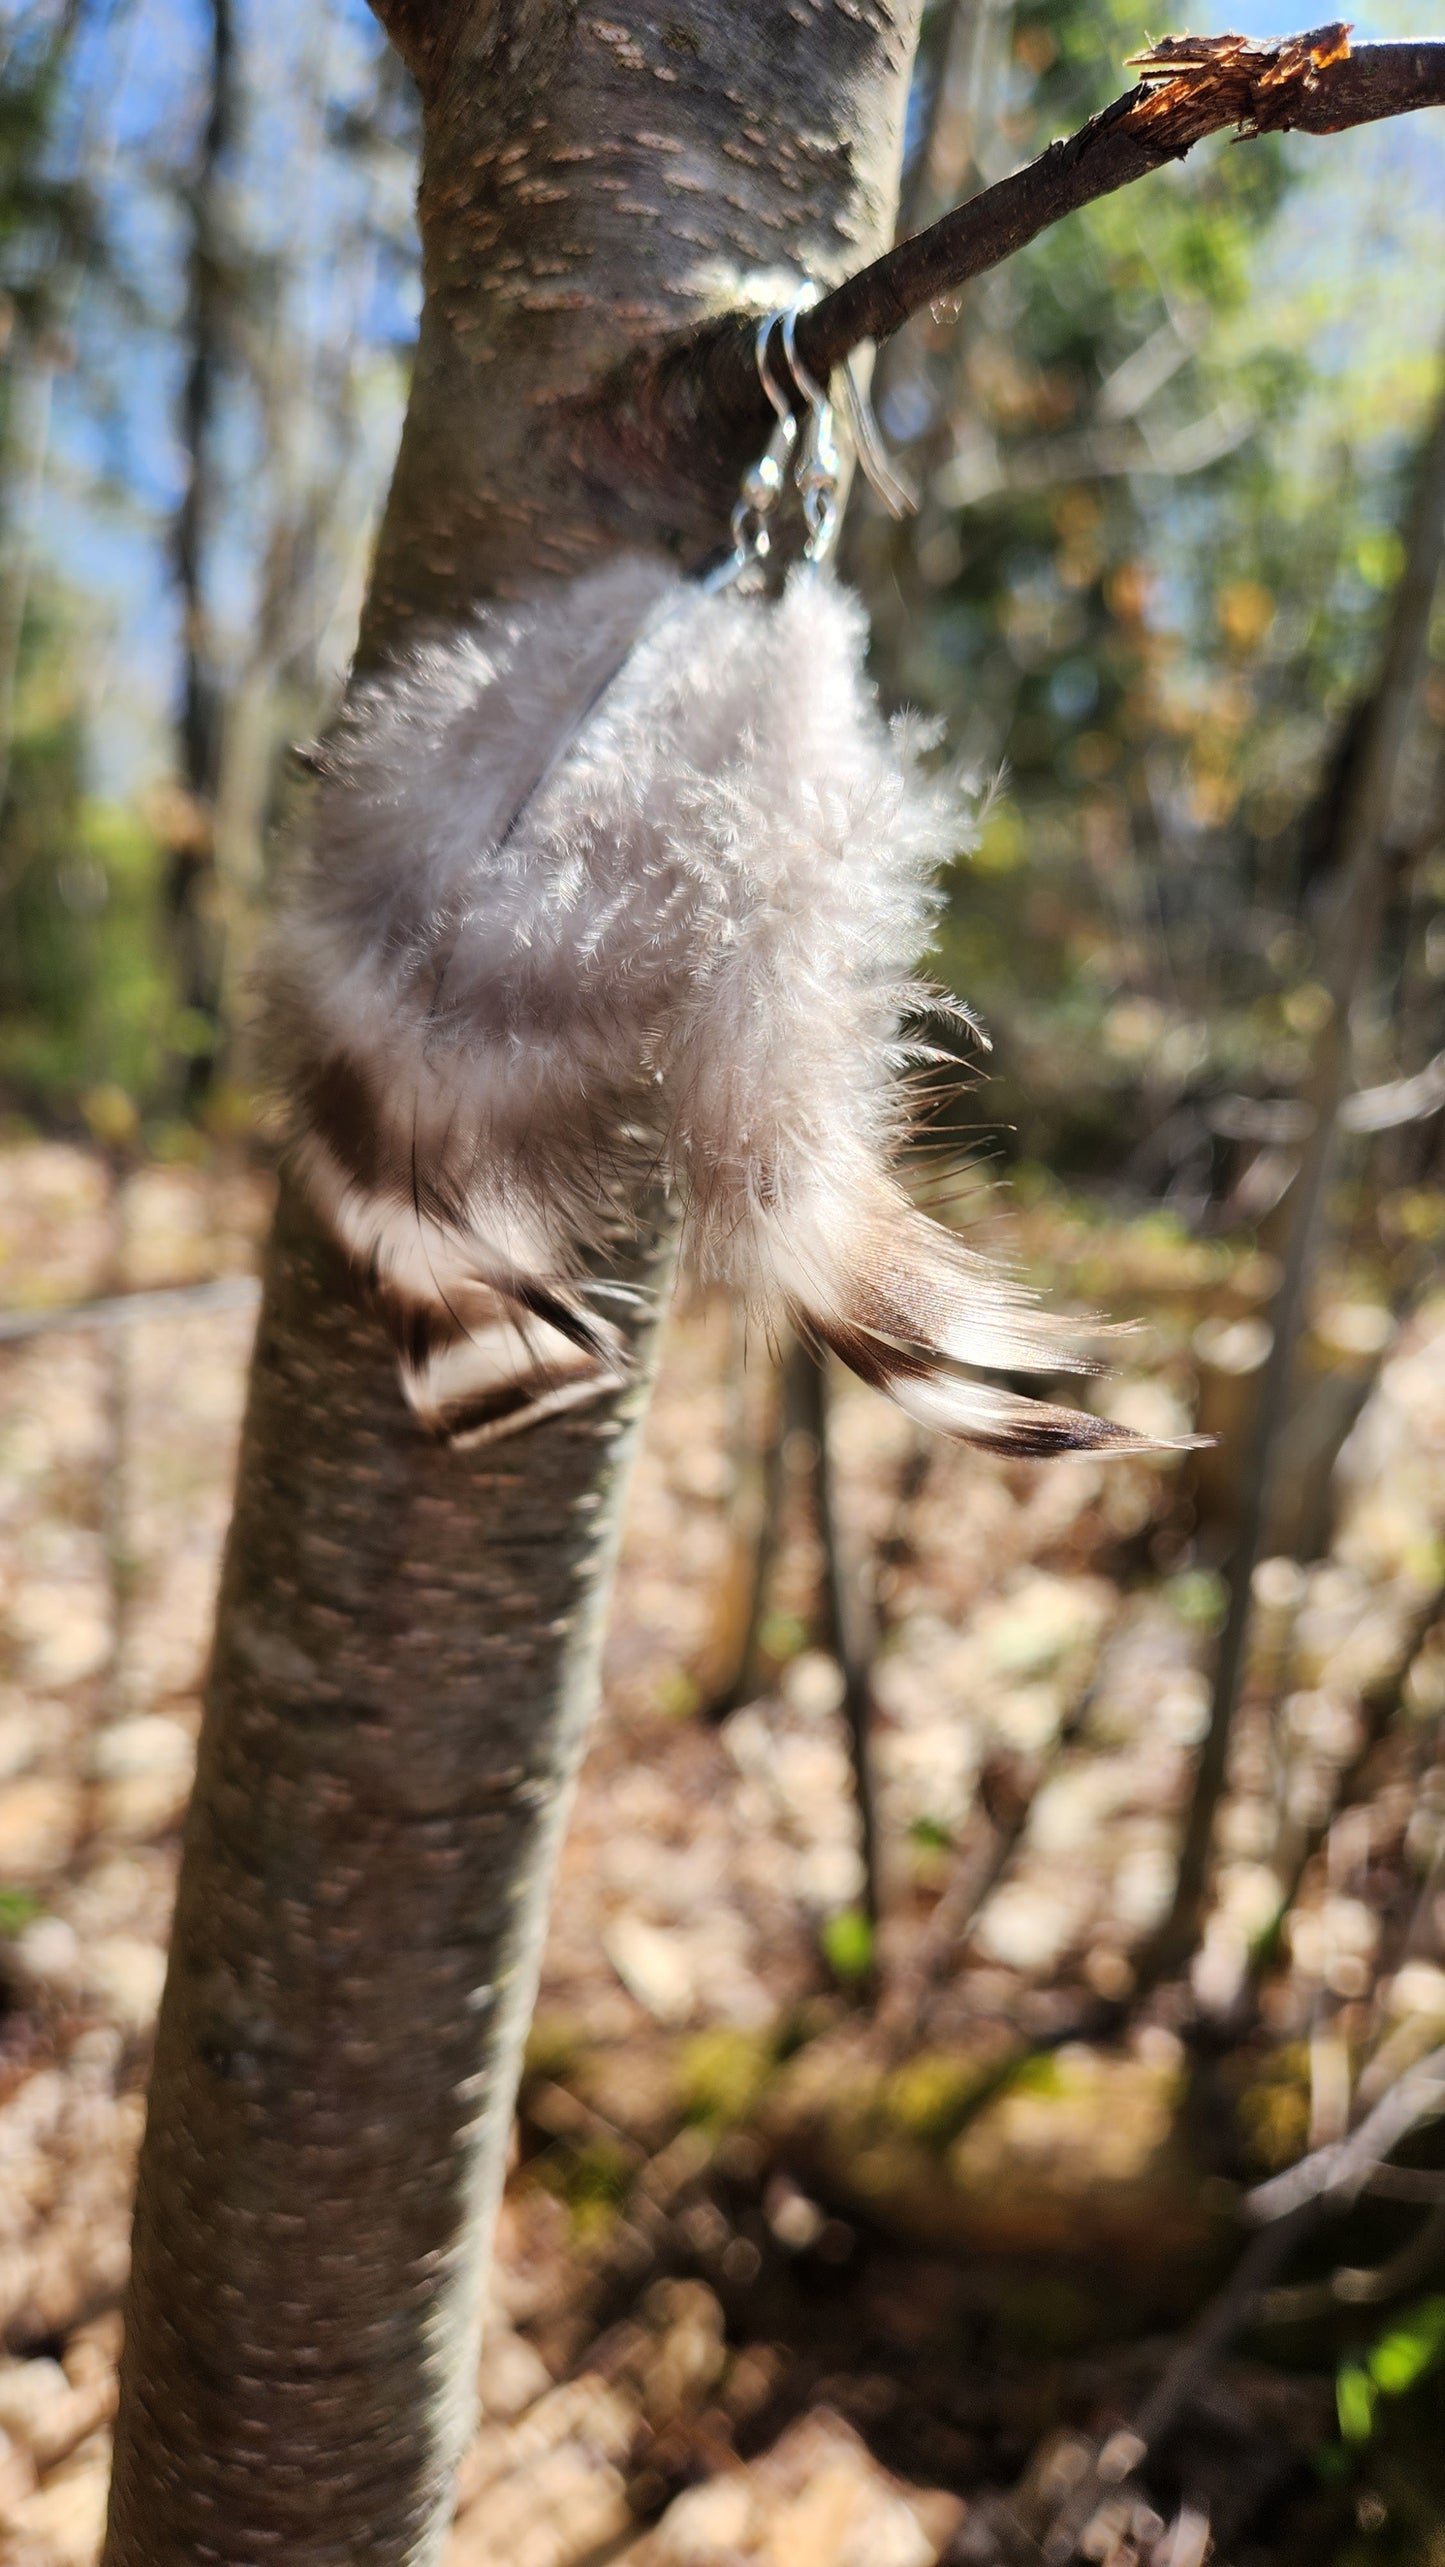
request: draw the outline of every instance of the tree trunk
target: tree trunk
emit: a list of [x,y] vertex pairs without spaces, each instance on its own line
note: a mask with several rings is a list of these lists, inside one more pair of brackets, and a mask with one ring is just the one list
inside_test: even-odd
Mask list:
[[190,231],[186,321],[187,356],[178,421],[186,465],[185,485],[175,519],[173,545],[181,614],[182,685],[177,720],[180,775],[193,808],[170,856],[166,886],[180,1001],[193,1022],[176,1083],[181,1101],[195,1107],[212,1083],[219,1003],[219,928],[213,913],[215,806],[220,775],[224,704],[209,586],[223,496],[218,409],[230,351],[236,274],[227,203],[228,170],[240,123],[240,75],[232,0],[210,0],[209,107],[189,200]]
[[[487,2249],[540,1953],[554,1855],[595,1692],[600,1619],[650,1349],[629,1392],[466,1458],[425,1441],[401,1401],[390,1351],[341,1263],[288,1196],[273,1238],[141,2170],[106,2567],[284,2560],[287,2567],[358,2567],[436,2559],[449,2521],[451,2478],[469,2429]],[[701,323],[777,300],[803,272],[833,282],[886,244],[919,0],[676,0],[658,16],[635,0],[393,0],[381,10],[427,102],[421,210],[426,292],[413,393],[365,620],[363,654],[632,542],[697,561],[724,536],[737,443],[689,431],[688,348]],[[628,387],[671,342],[679,351],[667,413],[629,402]],[[669,1255],[665,1212],[643,1206],[639,1272],[662,1289]]]

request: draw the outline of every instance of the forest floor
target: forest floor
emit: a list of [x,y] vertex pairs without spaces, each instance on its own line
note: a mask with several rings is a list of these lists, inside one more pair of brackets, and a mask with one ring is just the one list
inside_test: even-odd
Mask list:
[[[1320,1401],[1370,1394],[1326,1497],[1303,1438],[1263,1568],[1209,1920],[1188,1969],[1151,1987],[1140,1958],[1169,1903],[1182,1810],[1205,1721],[1239,1437],[1204,1455],[1014,1466],[921,1440],[871,1394],[840,1387],[830,1413],[842,1549],[876,1629],[874,1743],[885,1919],[868,1933],[838,1668],[822,1648],[807,1436],[784,1439],[782,1532],[756,1680],[725,1718],[708,1714],[735,1678],[769,1365],[740,1373],[724,1313],[676,1319],[633,1493],[599,1719],[564,1856],[499,2242],[478,2436],[464,2467],[447,2567],[901,2567],[1087,2557],[1126,2567],[1332,2560],[1445,2567],[1445,2484],[1432,2365],[1445,2353],[1439,2047],[1445,2037],[1445,1297],[1423,1303],[1393,1332],[1356,1278],[1324,1287],[1308,1352]],[[142,1166],[119,1184],[99,1153],[37,1141],[0,1155],[0,1312],[211,1283],[211,1296],[0,1343],[0,2549],[6,2567],[90,2567],[99,2552],[132,2175],[255,1302],[249,1285],[270,1188],[246,1166]],[[1011,1240],[1046,1282],[1142,1322],[1099,1402],[1153,1432],[1247,1415],[1266,1261],[1043,1199],[1016,1219]],[[1366,2189],[1302,2184],[1285,2227],[1278,2177],[1405,2096],[1418,2128],[1365,2150]]]

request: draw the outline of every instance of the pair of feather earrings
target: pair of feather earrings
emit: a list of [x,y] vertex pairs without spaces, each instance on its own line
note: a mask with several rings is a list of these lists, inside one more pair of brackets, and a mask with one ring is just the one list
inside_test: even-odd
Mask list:
[[[1088,1369],[1067,1327],[910,1202],[893,1169],[907,1126],[908,1025],[939,1002],[916,976],[937,908],[936,878],[965,833],[955,798],[921,768],[917,733],[883,720],[864,670],[865,616],[825,566],[838,511],[831,407],[792,345],[793,312],[759,324],[758,365],[779,423],[735,510],[733,555],[710,580],[688,582],[659,560],[628,555],[518,607],[490,607],[355,686],[320,753],[318,794],[265,966],[268,1061],[284,1096],[293,1161],[315,1207],[368,1279],[397,1345],[405,1391],[423,1425],[459,1444],[495,1439],[608,1387],[626,1372],[623,1341],[606,1316],[605,1262],[649,1177],[680,1195],[690,1267],[790,1320],[925,1424],[1015,1455],[1138,1443],[1119,1428],[975,1376]],[[769,594],[769,518],[791,474],[808,519],[807,557]],[[808,410],[801,434],[769,358],[776,327]]]

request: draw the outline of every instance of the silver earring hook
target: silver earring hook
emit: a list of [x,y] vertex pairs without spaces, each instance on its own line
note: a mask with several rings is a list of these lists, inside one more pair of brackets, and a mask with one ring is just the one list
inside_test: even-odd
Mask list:
[[916,513],[920,504],[917,491],[903,471],[892,462],[884,447],[878,421],[859,369],[857,351],[850,351],[843,364],[842,374],[849,425],[861,470],[882,504],[896,520]]
[[760,318],[755,333],[755,362],[760,381],[790,447],[796,438],[797,424],[791,404],[782,389],[772,368],[769,352],[773,332],[781,323],[786,324],[786,314],[775,310]]
[[795,329],[801,313],[817,300],[818,288],[809,285],[784,314],[781,326],[784,354],[795,384],[808,405],[808,418],[794,463],[794,478],[801,497],[808,534],[804,557],[816,566],[827,560],[836,542],[840,520],[837,496],[841,473],[831,398],[798,356]]
[[[796,342],[797,321],[820,300],[820,287],[807,280],[789,306],[760,316],[754,330],[754,360],[760,384],[776,418],[767,448],[744,476],[731,521],[733,551],[706,580],[713,592],[737,585],[752,589],[761,585],[771,546],[770,520],[783,491],[790,463],[808,527],[805,558],[815,564],[827,559],[836,540],[839,522],[837,494],[841,472],[832,399],[799,355]],[[888,460],[869,401],[850,353],[843,366],[845,406],[861,469],[889,512],[899,517],[917,508],[917,496]],[[773,332],[780,332],[786,369],[809,414],[801,434],[794,406],[773,367]]]
[[[916,512],[919,502],[912,485],[892,464],[886,452],[873,408],[858,370],[856,351],[850,351],[843,363],[844,404],[860,468],[888,512],[897,519]],[[783,321],[784,346],[788,364],[800,391],[815,410],[829,406],[829,399],[797,353],[795,337],[797,317],[818,298],[814,287],[805,302],[797,302]]]
[[819,298],[819,289],[809,282],[780,317],[784,352],[788,367],[798,390],[814,412],[831,407],[830,399],[799,357],[796,345],[796,327],[801,315],[815,305]]
[[770,353],[772,335],[785,316],[776,309],[760,317],[754,332],[754,357],[760,384],[775,415],[775,425],[766,449],[744,475],[731,519],[732,553],[708,576],[705,585],[713,594],[736,586],[746,591],[760,587],[771,546],[770,519],[785,486],[788,467],[798,440],[798,420],[773,368]]

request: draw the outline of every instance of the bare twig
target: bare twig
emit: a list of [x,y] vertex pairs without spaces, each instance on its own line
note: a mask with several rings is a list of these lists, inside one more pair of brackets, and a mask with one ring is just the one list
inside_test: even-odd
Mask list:
[[1244,2208],[1252,2219],[1266,2224],[1285,2220],[1304,2204],[1316,2198],[1329,2207],[1346,2208],[1370,2185],[1376,2172],[1397,2145],[1414,2130],[1445,2115],[1445,2046],[1438,2047],[1397,2078],[1349,2137],[1316,2150],[1246,2195]]
[[1229,2279],[1181,2342],[1129,2426],[1110,2436],[1060,2509],[1040,2548],[1048,2567],[1065,2567],[1076,2557],[1101,2500],[1137,2473],[1179,2421],[1200,2384],[1241,2331],[1254,2324],[1316,2317],[1349,2305],[1381,2304],[1408,2288],[1432,2268],[1445,2244],[1445,2206],[1434,2210],[1410,2243],[1383,2266],[1364,2272],[1345,2267],[1328,2282],[1291,2289],[1272,2288],[1274,2278],[1329,2210],[1346,2207],[1344,2199],[1323,2186],[1287,2209],[1256,2234]]
[[1041,2545],[1046,2567],[1068,2567],[1103,2497],[1133,2475],[1178,2421],[1197,2385],[1256,2314],[1261,2296],[1320,2215],[1320,2204],[1312,2198],[1254,2237],[1232,2275],[1181,2342],[1128,2427],[1108,2437],[1090,2469],[1073,2488]]
[[1342,2308],[1385,2305],[1429,2276],[1445,2253],[1445,2201],[1438,2201],[1410,2239],[1381,2265],[1364,2268],[1341,2266],[1325,2281],[1278,2288],[1264,2293],[1256,2314],[1262,2323],[1278,2325],[1298,2324],[1337,2314]]
[[1392,1130],[1412,1122],[1424,1120],[1445,1107],[1445,1052],[1440,1052],[1418,1073],[1357,1092],[1345,1100],[1338,1117],[1343,1128],[1359,1134]]
[[870,1736],[873,1705],[870,1637],[862,1596],[841,1555],[828,1436],[828,1384],[824,1358],[802,1345],[798,1348],[796,1387],[799,1419],[816,1446],[815,1498],[818,1534],[823,1553],[826,1644],[838,1663],[844,1686],[842,1710],[846,1730],[858,1816],[863,1872],[863,1909],[870,1925],[876,1927],[881,1911],[878,1831]]
[[173,1317],[181,1318],[216,1310],[251,1307],[259,1301],[260,1283],[254,1275],[236,1274],[190,1285],[161,1289],[128,1292],[83,1302],[31,1310],[0,1312],[0,1344],[27,1340],[42,1335],[121,1327]]
[[1402,1643],[1387,1666],[1361,1691],[1362,1734],[1347,1763],[1337,1770],[1330,1801],[1296,1836],[1279,1862],[1280,1892],[1273,1915],[1251,1947],[1248,1969],[1234,2012],[1232,2027],[1238,2033],[1257,2002],[1260,1986],[1277,1959],[1285,1927],[1308,1868],[1325,1843],[1341,1812],[1353,1805],[1400,1710],[1403,1687],[1418,1653],[1445,1602],[1445,1593],[1437,1589],[1411,1614]]
[[[1283,128],[1323,134],[1445,103],[1445,40],[1351,46],[1345,25],[1335,25],[1261,44],[1233,34],[1210,39],[1166,38],[1134,61],[1142,80],[1073,135],[894,248],[823,297],[797,324],[797,348],[806,368],[821,379],[867,341],[886,342],[912,315],[949,299],[973,278],[998,266],[1065,216],[1187,155],[1198,140],[1232,127],[1244,138]],[[753,316],[733,313],[684,340],[639,355],[616,379],[632,454],[636,440],[674,455],[680,440],[700,471],[716,471],[721,492],[773,424],[756,375]],[[401,12],[414,0],[389,0]]]
[[809,1441],[811,1500],[823,1565],[818,1634],[822,1646],[835,1658],[843,1681],[843,1708],[863,1864],[863,1912],[875,1928],[880,1914],[878,1830],[869,1738],[873,1698],[871,1670],[875,1634],[854,1573],[845,1565],[840,1548],[828,1444],[828,1385],[823,1359],[810,1347],[793,1338],[780,1365],[774,1414],[762,1453],[745,1627],[736,1665],[707,1709],[707,1717],[717,1723],[761,1690],[761,1638],[788,1492],[788,1443],[795,1429]]
[[888,253],[823,299],[798,327],[798,347],[808,368],[821,376],[864,340],[886,338],[915,313],[1007,258],[1063,216],[1185,155],[1207,135],[1234,127],[1245,138],[1284,128],[1323,134],[1445,102],[1445,41],[1350,45],[1348,27],[1338,23],[1264,44],[1238,36],[1166,38],[1132,60],[1140,84],[1092,118],[1079,132]]
[[980,1792],[972,1817],[984,1820],[982,1828],[970,1828],[954,1854],[946,1880],[911,1967],[901,1973],[889,1994],[886,2026],[891,2054],[900,2056],[926,2038],[928,2010],[937,1989],[966,1952],[985,1905],[1008,1870],[1026,1834],[1040,1789],[1079,1739],[1097,1697],[1097,1677],[1086,1686],[1046,1750],[1033,1761],[1022,1786],[999,1805],[987,1807]]
[[[1338,1117],[1340,1128],[1356,1133],[1377,1133],[1426,1119],[1445,1107],[1445,1052],[1439,1052],[1418,1072],[1357,1091],[1343,1100]],[[1303,1141],[1314,1126],[1313,1110],[1299,1098],[1256,1098],[1234,1094],[1215,1100],[1205,1111],[1209,1128],[1224,1137],[1269,1146],[1293,1146]]]
[[1313,2224],[1314,2206],[1310,2204],[1308,2217],[1303,2210],[1272,2225],[1251,2241],[1229,2281],[1207,2307],[1136,2413],[1132,2431],[1146,2450],[1154,2448],[1179,2417],[1196,2383],[1253,2319],[1260,2295]]
[[[1246,2196],[1244,2211],[1260,2225],[1230,2277],[1185,2335],[1127,2428],[1111,2436],[1061,2507],[1041,2547],[1049,2567],[1069,2567],[1103,2496],[1132,2476],[1177,2424],[1197,2386],[1239,2333],[1261,2318],[1279,2314],[1286,2296],[1271,2287],[1291,2256],[1324,2218],[1346,2211],[1364,2191],[1372,2189],[1390,2151],[1414,2130],[1445,2113],[1445,2051],[1443,2045],[1398,2078],[1349,2138],[1317,2151]],[[1445,2207],[1435,2209],[1407,2250],[1370,2274],[1345,2272],[1338,2293],[1327,2283],[1331,2307],[1387,2298],[1434,2262],[1445,2230]]]
[[780,1540],[786,1483],[785,1450],[788,1423],[783,1369],[775,1365],[771,1411],[759,1441],[743,1402],[741,1355],[735,1350],[733,1376],[735,1479],[729,1520],[734,1559],[726,1577],[717,1645],[709,1671],[711,1685],[703,1705],[703,1719],[716,1726],[764,1690],[762,1637]]

